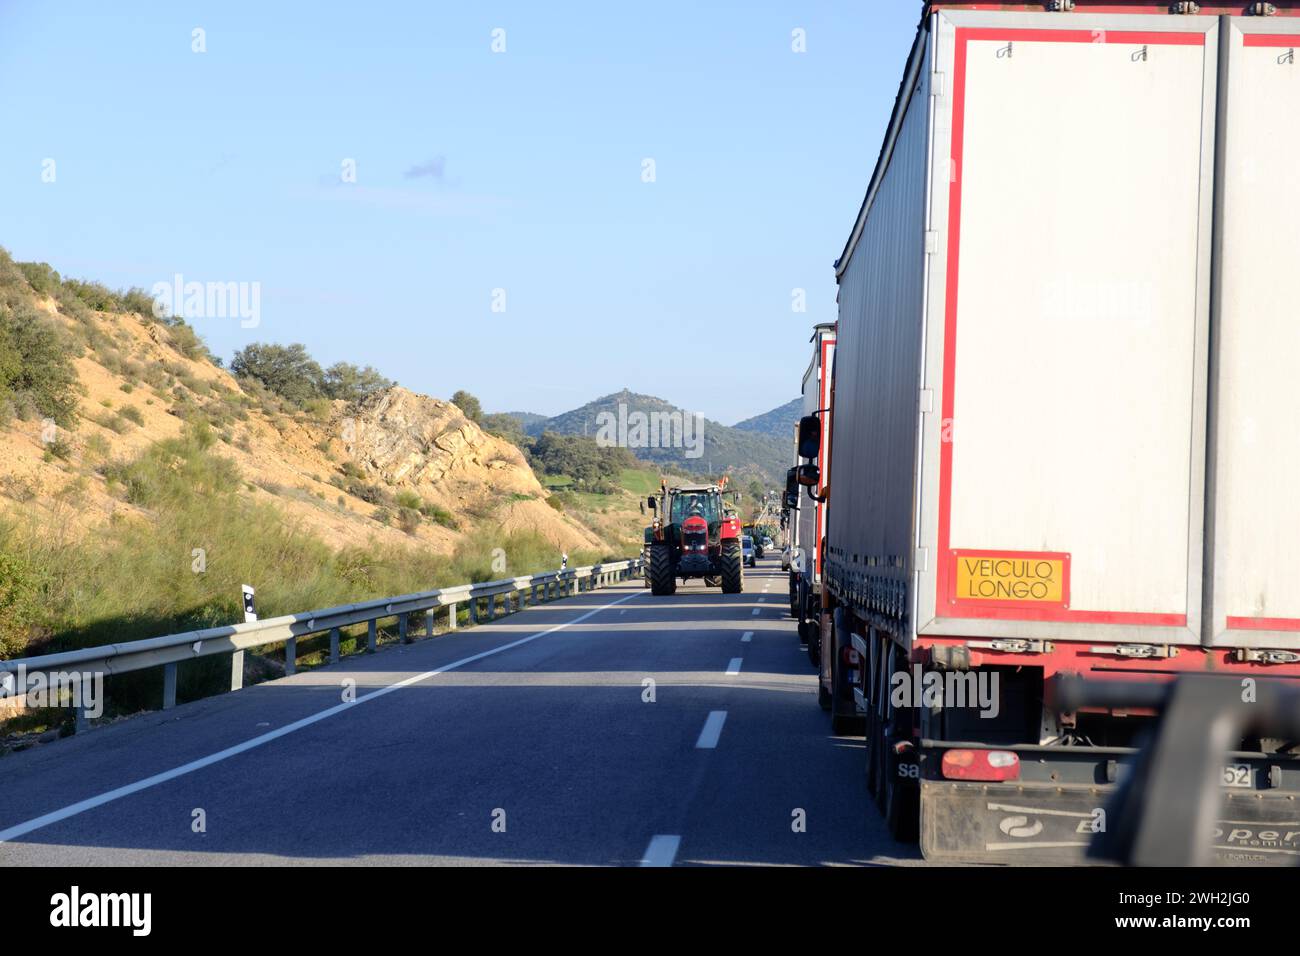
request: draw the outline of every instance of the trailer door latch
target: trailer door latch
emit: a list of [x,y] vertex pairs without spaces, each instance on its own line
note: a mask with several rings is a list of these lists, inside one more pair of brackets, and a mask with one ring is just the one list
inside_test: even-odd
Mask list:
[[1254,649],[1238,648],[1235,653],[1235,657],[1238,662],[1251,662],[1265,664],[1289,664],[1300,663],[1300,654],[1289,651],[1274,649]]
[[1118,644],[1116,645],[1102,645],[1090,647],[1089,652],[1096,654],[1112,654],[1118,656],[1137,659],[1171,658],[1177,656],[1178,651],[1176,647],[1142,644]]
[[968,641],[967,645],[971,648],[992,650],[1007,653],[1034,654],[1049,653],[1053,650],[1053,646],[1050,642],[1019,639],[1000,639],[988,641]]

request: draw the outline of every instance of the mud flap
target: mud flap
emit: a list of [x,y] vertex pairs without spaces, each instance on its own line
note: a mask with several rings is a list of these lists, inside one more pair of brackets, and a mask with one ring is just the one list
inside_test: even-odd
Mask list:
[[[1018,865],[1097,865],[1102,862],[1085,856],[1096,826],[1106,826],[1105,809],[1115,788],[1109,785],[1080,786],[980,783],[921,780],[920,846],[926,859],[937,862]],[[1218,865],[1241,866],[1296,865],[1300,860],[1300,815],[1291,799],[1280,793],[1243,795],[1227,793],[1221,819],[1213,836]]]

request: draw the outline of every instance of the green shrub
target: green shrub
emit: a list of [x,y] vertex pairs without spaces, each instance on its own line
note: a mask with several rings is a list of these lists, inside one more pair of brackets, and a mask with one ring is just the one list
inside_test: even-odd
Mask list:
[[0,398],[30,404],[39,414],[51,418],[63,427],[73,427],[76,421],[78,377],[71,363],[67,339],[51,321],[26,304],[22,303],[13,308],[0,308]]
[[119,414],[140,427],[144,424],[144,417],[142,412],[137,407],[128,405],[119,410]]

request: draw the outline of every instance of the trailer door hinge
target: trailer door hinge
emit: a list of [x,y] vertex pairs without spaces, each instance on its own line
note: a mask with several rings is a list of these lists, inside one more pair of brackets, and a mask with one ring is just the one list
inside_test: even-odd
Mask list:
[[1178,648],[1169,646],[1141,644],[1095,645],[1089,648],[1089,653],[1100,654],[1111,654],[1122,657],[1141,659],[1172,658],[1177,656]]
[[1075,8],[1075,0],[1049,0],[1047,7],[1048,12],[1072,12]]
[[933,230],[925,232],[925,250],[927,255],[934,255],[938,250],[939,245],[938,238],[938,232]]
[[1176,15],[1196,15],[1200,13],[1201,8],[1200,3],[1193,0],[1179,0],[1170,4],[1170,13]]
[[941,98],[945,95],[945,74],[937,71],[931,74],[931,95]]
[[917,547],[915,557],[915,571],[923,573],[928,571],[928,548],[922,547]]
[[1000,639],[988,641],[966,641],[967,646],[976,649],[984,649],[1010,653],[1034,654],[1043,653],[1049,653],[1054,649],[1054,645],[1050,642],[1019,639]]
[[1288,651],[1273,649],[1254,649],[1238,648],[1235,653],[1235,659],[1239,662],[1251,662],[1265,664],[1290,664],[1300,662],[1300,654]]
[[931,414],[934,410],[934,393],[932,389],[928,388],[921,388],[919,395],[919,409],[921,414]]

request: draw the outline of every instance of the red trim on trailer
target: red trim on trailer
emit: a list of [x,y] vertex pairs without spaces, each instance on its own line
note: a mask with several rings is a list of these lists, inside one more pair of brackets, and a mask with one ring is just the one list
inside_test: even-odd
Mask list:
[[[1249,676],[1263,678],[1300,678],[1300,664],[1268,664],[1233,659],[1235,649],[1192,646],[1177,646],[1175,656],[1164,658],[1131,658],[1118,656],[1109,650],[1115,645],[1101,645],[1085,642],[1052,642],[1052,650],[1042,653],[1013,653],[973,647],[969,649],[970,667],[1005,666],[1041,669],[1045,679],[1059,673],[1097,676],[1120,679],[1151,679],[1172,678],[1185,673],[1222,673],[1228,676]],[[918,636],[910,656],[911,663],[928,663],[935,647],[964,647],[977,639]]]
[[1243,35],[1244,47],[1263,47],[1274,48],[1283,47],[1292,48],[1300,46],[1300,34],[1254,34],[1248,33]]
[[1228,616],[1226,621],[1228,630],[1288,631],[1289,632],[1300,631],[1300,619],[1286,618],[1265,618]]
[[1206,46],[1206,34],[1198,32],[1175,33],[1171,32],[1148,31],[1027,29],[992,28],[962,28],[957,30],[957,41],[959,45],[971,41],[1018,40],[1022,42],[1048,42],[1081,43],[1105,45],[1139,44],[1185,46]]
[[957,605],[960,614],[954,613],[953,595],[951,529],[956,350],[959,289],[968,47],[969,41],[1007,41],[1206,46],[1205,32],[1112,31],[990,28],[960,28],[955,31],[952,140],[952,168],[950,176],[947,296],[945,309],[938,532],[938,559],[935,617],[957,619],[969,618],[1035,621],[1053,621],[1171,627],[1186,627],[1187,613],[1171,613],[1077,610],[1061,607],[1034,607],[1018,608]]
[[[825,336],[820,344],[820,377],[818,383],[818,407],[826,410],[822,429],[821,452],[820,457],[823,477],[817,493],[823,497],[830,478],[831,427],[833,411],[831,407],[831,364],[827,361],[828,352],[836,346],[836,334],[830,333]],[[819,502],[815,505],[814,528],[814,578],[819,579],[823,574],[822,543],[825,533],[827,503]]]

